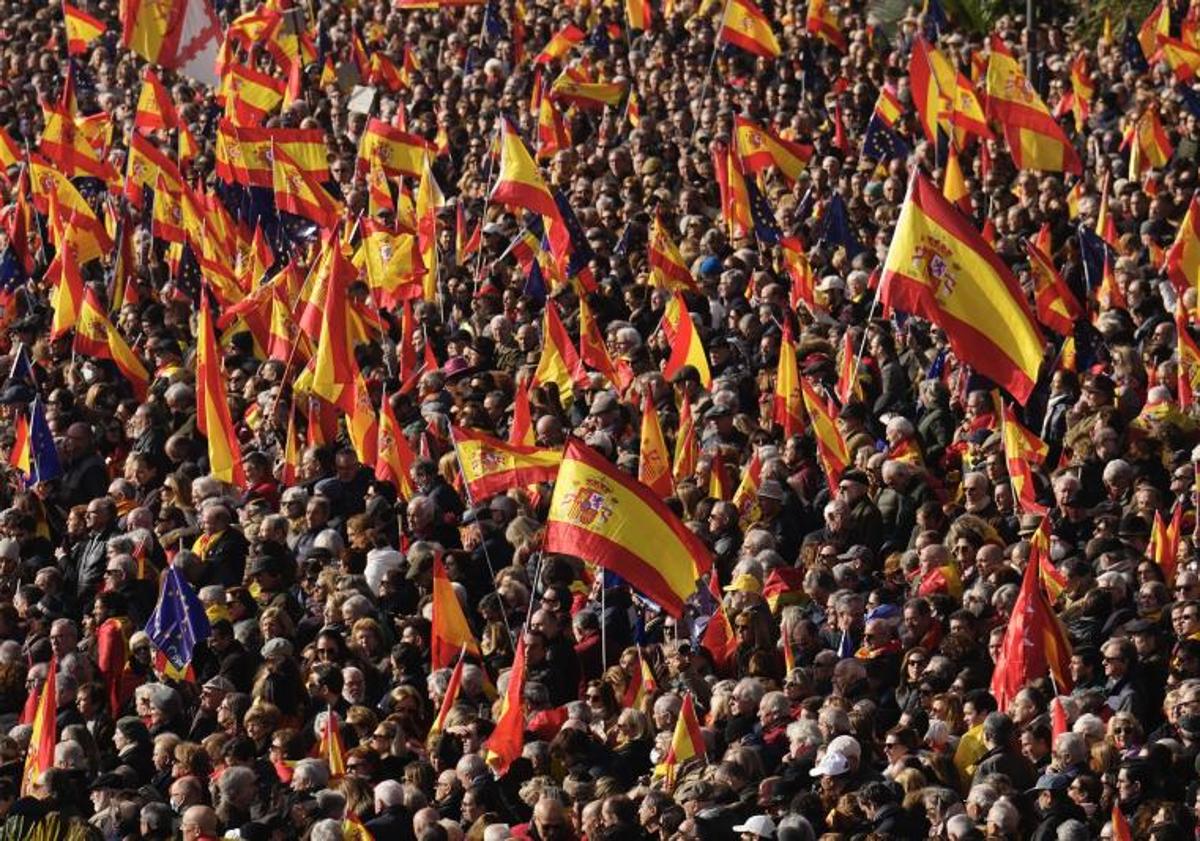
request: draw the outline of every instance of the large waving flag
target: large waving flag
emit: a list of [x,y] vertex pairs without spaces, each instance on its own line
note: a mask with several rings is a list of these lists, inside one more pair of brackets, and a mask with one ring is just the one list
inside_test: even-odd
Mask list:
[[122,43],[150,63],[181,72],[213,88],[218,85],[216,67],[223,26],[208,0],[123,0],[120,4],[120,19],[122,23]]
[[240,443],[235,432],[229,408],[219,352],[207,297],[202,290],[198,326],[196,364],[197,426],[201,433],[207,437],[210,472],[217,479],[243,487],[246,480],[242,463]]
[[1170,159],[1174,151],[1168,135],[1159,117],[1157,108],[1152,106],[1146,109],[1137,119],[1125,137],[1122,148],[1129,147],[1130,153],[1129,173],[1131,178],[1139,178],[1147,169],[1164,167]]
[[143,83],[135,111],[135,127],[144,131],[175,128],[179,123],[178,115],[171,98],[165,87],[151,66],[147,65],[143,75]]
[[685,600],[696,591],[696,581],[711,568],[711,557],[703,544],[660,499],[636,479],[632,479],[578,439],[572,438],[567,444],[550,503],[544,546],[545,550],[580,556],[616,573],[674,617],[681,616]]
[[666,305],[662,323],[662,327],[672,348],[672,352],[662,371],[664,377],[668,380],[685,365],[692,365],[699,373],[701,385],[706,389],[711,388],[712,378],[705,349],[681,293],[676,292]]
[[917,109],[920,124],[927,139],[931,143],[936,144],[938,140],[938,126],[943,120],[942,112],[945,105],[930,59],[930,47],[923,37],[918,37],[914,42],[910,57],[909,70],[910,86],[914,103]]
[[74,342],[74,350],[81,355],[112,360],[131,386],[138,400],[144,401],[148,394],[150,375],[142,362],[133,352],[108,319],[94,292],[89,288],[84,291]]
[[366,173],[372,161],[376,161],[389,177],[406,176],[415,178],[420,176],[423,162],[427,154],[433,151],[433,145],[420,136],[400,130],[377,118],[372,118],[367,124],[359,151],[358,168]]
[[276,204],[279,209],[310,220],[322,228],[333,228],[340,219],[344,208],[341,203],[331,195],[293,160],[282,148],[273,146],[273,186]]
[[638,468],[638,480],[658,496],[664,499],[674,495],[675,491],[671,473],[670,455],[667,449],[656,409],[648,389],[643,399]]
[[532,157],[515,128],[508,119],[501,117],[500,156],[500,172],[490,196],[490,201],[512,207],[517,207],[530,212],[555,219],[560,215],[553,196],[543,180]]
[[334,231],[328,239],[330,262],[320,314],[320,321],[311,389],[318,396],[350,413],[354,411],[357,367],[353,357],[351,340],[348,329],[349,284],[357,275],[342,253],[339,235]]
[[[1069,666],[1071,655],[1070,643],[1040,584],[1040,560],[1031,556],[1026,566],[1021,588],[1012,609],[1009,623],[997,658],[990,688],[1001,709],[1005,709],[1018,692],[1031,681],[1051,673],[1060,692],[1069,692],[1073,686]],[[1031,545],[1031,553],[1038,551]]]
[[40,398],[36,398],[29,404],[28,419],[24,413],[18,413],[16,420],[16,437],[10,452],[9,464],[21,471],[28,486],[53,480],[62,474],[61,464]]
[[994,37],[987,72],[987,115],[1001,123],[1014,163],[1021,169],[1082,173],[1082,162],[1044,102],[1030,84],[1017,62],[998,39]]
[[755,55],[769,59],[778,57],[781,52],[781,47],[773,31],[770,21],[756,4],[751,0],[726,0],[719,31],[719,39],[723,42],[731,44]]
[[456,426],[452,428],[452,436],[464,483],[472,499],[478,501],[503,493],[509,488],[554,481],[562,461],[562,453],[556,449],[532,447],[510,444],[480,432]]
[[106,32],[106,27],[103,22],[70,4],[63,2],[62,7],[68,44],[68,54],[73,56],[85,53],[89,44]]
[[144,629],[160,656],[160,667],[168,676],[179,679],[187,675],[196,647],[211,635],[211,627],[203,605],[191,585],[177,567],[170,565],[163,575],[158,601]]
[[888,252],[880,284],[882,304],[932,320],[946,332],[956,356],[1007,390],[1023,405],[1034,388],[1044,353],[1043,341],[1017,279],[966,219],[948,204],[927,177],[915,172]]
[[467,654],[476,658],[482,657],[478,641],[470,626],[458,596],[447,573],[442,557],[439,553],[434,556],[432,581],[430,648],[432,670],[450,667],[465,648]]
[[524,745],[525,715],[523,694],[526,682],[526,659],[523,633],[519,634],[512,666],[508,674],[508,682],[492,734],[484,744],[486,763],[498,777],[504,776],[513,762],[520,756]]
[[33,796],[35,787],[42,774],[54,766],[54,749],[57,743],[57,692],[56,688],[57,668],[57,658],[52,657],[45,682],[38,697],[32,722],[32,730],[23,768],[20,792],[22,796]]
[[542,50],[534,59],[533,64],[547,64],[564,56],[577,44],[585,39],[586,33],[573,23],[569,23],[552,37]]

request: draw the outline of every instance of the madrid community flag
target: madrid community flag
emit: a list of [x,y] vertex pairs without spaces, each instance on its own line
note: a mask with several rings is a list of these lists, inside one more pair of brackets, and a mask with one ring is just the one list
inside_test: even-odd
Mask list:
[[507,488],[554,481],[562,460],[561,450],[510,444],[480,432],[456,426],[451,431],[463,479],[472,500],[482,500],[505,492]]
[[1044,355],[1043,339],[1016,278],[963,215],[949,205],[936,187],[921,173],[914,174],[889,250],[880,282],[882,304],[929,319],[944,330],[957,357],[1010,392],[1023,406],[1033,390]]
[[711,569],[711,556],[703,544],[656,495],[638,481],[626,475],[577,438],[572,438],[567,444],[550,503],[544,550],[584,557],[616,573],[671,616],[681,616],[685,600],[696,591],[698,578]]

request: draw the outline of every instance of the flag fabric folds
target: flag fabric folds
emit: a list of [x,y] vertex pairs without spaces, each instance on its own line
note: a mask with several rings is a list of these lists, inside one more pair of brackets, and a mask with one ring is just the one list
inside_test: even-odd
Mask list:
[[557,219],[560,212],[533,159],[515,128],[506,118],[501,118],[500,157],[500,172],[490,196],[491,201],[523,209],[536,214]]
[[719,39],[760,57],[774,58],[780,55],[781,47],[773,31],[770,21],[752,0],[726,0],[719,32]]
[[120,372],[131,385],[138,400],[145,400],[148,394],[151,376],[142,362],[135,354],[110,322],[94,292],[89,287],[84,293],[75,333],[74,348],[77,353],[87,356],[112,360]]
[[559,450],[510,444],[480,432],[456,426],[451,430],[463,480],[472,500],[480,501],[501,493],[512,487],[553,481],[561,464],[562,455]]
[[164,659],[167,675],[178,679],[186,675],[196,649],[211,633],[210,621],[198,596],[179,568],[170,564],[163,575],[158,601],[146,624],[145,631],[151,642]]
[[627,476],[577,438],[567,442],[550,505],[544,546],[545,550],[581,556],[619,575],[671,616],[681,616],[685,600],[696,591],[696,581],[711,568],[711,556],[703,544],[656,495],[639,482]]
[[664,499],[673,495],[675,491],[671,473],[670,457],[667,449],[656,409],[649,392],[643,397],[638,469],[638,480],[655,494]]
[[702,758],[706,757],[705,745],[698,718],[695,709],[693,697],[690,693],[685,693],[675,728],[667,753],[661,766],[665,778],[666,790],[670,791],[674,789],[680,768],[684,763],[698,757]]
[[20,791],[22,796],[32,796],[41,775],[54,766],[54,749],[57,743],[57,690],[56,686],[57,672],[57,658],[52,656],[46,678],[37,700],[32,725],[32,730],[23,768]]
[[1032,392],[1043,357],[1043,340],[1017,280],[967,219],[953,209],[923,174],[915,173],[888,252],[880,283],[882,304],[930,319],[945,331],[956,356],[1004,388],[1023,405]]
[[467,655],[478,658],[482,655],[479,644],[470,626],[458,596],[450,580],[441,553],[436,553],[433,560],[430,633],[431,668],[435,670],[450,667],[465,648]]
[[216,479],[241,486],[245,485],[245,475],[242,463],[240,444],[233,427],[212,318],[206,295],[202,292],[198,322],[196,364],[197,428],[207,437],[210,472]]
[[68,54],[73,56],[85,53],[89,44],[106,32],[106,27],[103,22],[70,4],[63,2],[62,7],[68,44]]
[[29,486],[53,480],[62,474],[61,464],[50,428],[46,419],[41,399],[36,397],[29,405],[28,416],[19,412],[16,418],[16,437],[10,452],[9,462],[11,466],[21,471]]
[[508,682],[493,732],[484,745],[486,763],[498,777],[504,776],[513,762],[519,757],[524,745],[525,718],[523,693],[526,681],[526,661],[524,635],[519,635],[512,665],[508,673]]

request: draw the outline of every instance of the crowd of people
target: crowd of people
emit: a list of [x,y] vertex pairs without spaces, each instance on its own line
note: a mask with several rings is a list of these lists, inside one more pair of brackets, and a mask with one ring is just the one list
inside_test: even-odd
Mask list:
[[[375,410],[386,399],[416,458],[406,483],[363,463],[347,428],[300,393],[302,360],[269,358],[241,322],[222,322],[218,355],[246,482],[218,481],[196,406],[213,392],[196,377],[202,262],[163,237],[150,207],[123,217],[128,195],[76,181],[98,218],[134,225],[134,245],[81,266],[81,280],[151,375],[145,396],[120,362],[78,352],[50,262],[61,231],[13,223],[31,204],[26,163],[69,76],[79,119],[110,127],[102,150],[119,173],[138,130],[205,195],[232,196],[217,171],[221,92],[159,68],[183,127],[134,129],[145,61],[122,44],[120,14],[149,14],[171,2],[79,0],[108,31],[80,47],[69,41],[60,2],[0,0],[0,122],[21,157],[6,170],[0,449],[13,451],[0,517],[0,810],[6,837],[407,839],[437,841],[660,839],[1183,839],[1200,832],[1200,564],[1195,545],[1200,425],[1177,350],[1176,298],[1195,308],[1195,292],[1169,283],[1163,263],[1199,183],[1200,122],[1187,87],[1158,55],[1142,65],[1130,39],[1055,8],[1036,28],[1036,84],[1085,164],[1081,177],[1016,169],[1002,135],[952,148],[965,176],[971,220],[1034,295],[1025,243],[1047,226],[1048,254],[1086,311],[1069,343],[1049,329],[1039,384],[1014,416],[1047,446],[1026,497],[1009,476],[998,395],[930,322],[878,306],[878,277],[913,171],[941,183],[948,157],[924,138],[909,81],[909,51],[923,34],[981,89],[979,58],[1002,43],[1023,61],[1028,44],[1020,15],[998,17],[988,32],[927,2],[880,21],[860,1],[827,8],[845,49],[805,26],[816,0],[762,3],[783,51],[771,60],[720,42],[721,2],[651,2],[648,28],[631,29],[626,4],[489,1],[483,5],[328,0],[214,1],[221,26],[266,11],[309,33],[317,55],[295,75],[262,43],[232,45],[238,59],[290,88],[262,125],[322,131],[350,250],[367,218],[396,223],[418,179],[389,185],[390,210],[357,157],[368,119],[381,119],[431,141],[433,175],[447,201],[437,215],[438,273],[405,328],[400,304],[380,299],[364,269],[348,293],[367,323],[354,353]],[[711,551],[712,569],[677,619],[586,557],[543,552],[550,482],[476,499],[464,488],[450,429],[463,426],[506,440],[526,409],[538,448],[561,448],[574,436],[635,477],[647,398],[674,452],[683,414],[695,421],[699,455],[665,503]],[[506,114],[533,149],[540,145],[532,88],[568,67],[625,90],[617,104],[562,108],[566,125],[540,171],[578,217],[576,278],[531,278],[522,212],[490,199],[498,118]],[[800,242],[815,284],[798,296],[783,248],[723,216],[719,165],[739,115],[812,152],[794,180],[773,169],[755,176],[782,233]],[[1068,676],[1036,675],[999,705],[992,681],[1040,524],[1028,501],[1046,507],[1052,607],[1070,644]],[[783,433],[774,398],[785,329],[794,340],[799,374],[830,399],[851,464],[832,476],[812,424]],[[695,285],[683,294],[712,379],[690,364],[662,374],[674,347],[661,326],[672,295],[652,278],[646,244],[656,218],[676,242]],[[544,307],[553,306],[577,344],[582,293],[623,381],[590,372],[562,391],[534,377],[546,346]],[[208,622],[185,671],[174,668],[146,631],[170,567],[195,590]],[[433,578],[443,567],[479,647],[452,682],[450,665],[431,668]],[[519,641],[525,658],[522,756],[497,776],[488,753]],[[272,267],[306,277],[319,250],[311,224],[266,210]],[[1104,199],[1119,294],[1100,299],[1085,276],[1076,229],[1095,227]],[[1152,102],[1172,146],[1168,161],[1132,172],[1122,136]],[[882,88],[896,91],[902,154],[866,156],[863,140]],[[18,456],[37,438],[33,408],[44,417],[61,472],[47,481]],[[1081,57],[1095,92],[1082,121],[1061,104]],[[679,762],[673,746],[681,714],[697,716],[704,751]],[[53,761],[39,768],[39,705],[53,679]],[[360,77],[357,64],[379,53],[405,71],[402,85]],[[737,641],[731,657],[706,647],[708,625],[725,616]],[[587,37],[543,62],[533,57],[570,23]],[[1166,2],[1169,34],[1189,32],[1188,4]],[[481,231],[479,251],[462,256],[458,214]],[[1173,523],[1175,557],[1154,555],[1165,523]],[[405,358],[432,359],[416,376],[401,375]],[[34,253],[32,271],[10,271],[23,252]],[[243,225],[247,207],[229,202],[227,218]],[[749,496],[732,497],[754,465]],[[852,388],[831,401],[847,370]]]

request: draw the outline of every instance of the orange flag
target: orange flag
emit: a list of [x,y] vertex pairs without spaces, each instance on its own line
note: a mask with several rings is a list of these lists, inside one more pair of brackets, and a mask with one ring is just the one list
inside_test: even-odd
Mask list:
[[485,743],[485,760],[497,776],[505,775],[512,762],[519,757],[523,748],[525,723],[523,693],[526,681],[526,663],[524,637],[519,635],[506,691],[493,732]]
[[1112,841],[1133,841],[1133,833],[1130,825],[1120,808],[1119,802],[1114,801],[1112,808],[1111,820],[1112,824]]
[[711,568],[711,557],[706,547],[659,498],[638,481],[627,476],[576,437],[568,441],[551,500],[544,542],[545,551],[585,557],[603,568],[613,570],[637,590],[660,605],[668,615],[681,616],[685,600],[696,591],[696,581]]

